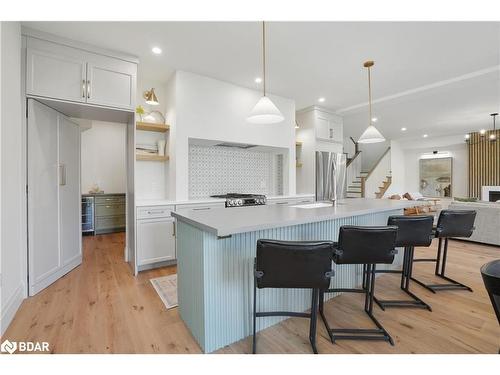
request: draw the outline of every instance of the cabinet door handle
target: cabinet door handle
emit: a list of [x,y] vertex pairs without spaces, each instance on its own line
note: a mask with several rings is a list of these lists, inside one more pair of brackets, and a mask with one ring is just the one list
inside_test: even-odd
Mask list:
[[208,210],[212,208],[208,207],[204,207],[202,208],[193,208],[194,211],[199,210]]
[[162,214],[166,211],[162,210],[151,210],[149,211],[146,212],[150,215],[153,214]]
[[82,80],[82,98],[85,98],[86,86],[86,81],[84,80]]
[[66,184],[66,168],[64,164],[60,164],[59,167],[59,185],[61,186],[65,186]]
[[176,237],[174,236],[176,236],[176,227],[175,222],[176,221],[172,222],[173,226],[172,236]]
[[275,204],[280,205],[288,204],[290,202],[278,202]]
[[90,82],[91,84],[90,80],[87,80],[87,98],[91,98],[91,87]]

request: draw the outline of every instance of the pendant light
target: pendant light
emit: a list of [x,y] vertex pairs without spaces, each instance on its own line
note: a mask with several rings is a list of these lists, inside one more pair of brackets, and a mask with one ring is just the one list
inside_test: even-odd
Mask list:
[[497,140],[496,129],[496,116],[499,114],[497,113],[493,113],[489,115],[493,117],[493,132],[490,133],[488,138],[489,140],[489,141],[493,142]]
[[284,117],[277,107],[274,104],[266,95],[266,48],[265,44],[266,40],[265,35],[265,23],[263,20],[262,25],[262,40],[263,74],[263,95],[252,110],[248,116],[247,119],[248,122],[256,124],[268,124],[277,123],[283,121]]
[[493,130],[489,132],[489,133],[488,137],[485,137],[488,132],[486,129],[482,129],[478,132],[479,136],[479,138],[475,138],[476,140],[472,143],[471,133],[466,134],[464,139],[466,143],[472,144],[476,144],[487,141],[494,142],[498,140],[498,138],[496,128],[496,116],[498,116],[498,113],[491,113],[490,116],[492,117],[493,121]]
[[372,123],[373,119],[372,114],[372,107],[371,84],[371,68],[374,64],[374,61],[366,61],[363,65],[368,71],[368,85],[369,107],[369,125],[358,140],[358,143],[362,143],[366,144],[373,143],[383,142],[386,140],[383,136],[375,127]]

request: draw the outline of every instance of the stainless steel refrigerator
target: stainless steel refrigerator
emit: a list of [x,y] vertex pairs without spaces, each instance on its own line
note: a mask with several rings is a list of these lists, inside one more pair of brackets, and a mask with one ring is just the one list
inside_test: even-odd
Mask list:
[[331,201],[336,202],[341,199],[345,198],[346,190],[346,155],[342,153],[337,153],[317,151],[316,154],[316,201]]

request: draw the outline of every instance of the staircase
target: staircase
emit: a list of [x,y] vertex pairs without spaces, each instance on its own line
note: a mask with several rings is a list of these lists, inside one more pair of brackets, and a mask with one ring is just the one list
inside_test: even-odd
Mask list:
[[368,172],[360,172],[359,175],[355,176],[353,180],[348,182],[346,193],[346,197],[349,198],[359,198],[363,197],[362,188],[362,177],[364,178],[367,176]]
[[392,180],[392,176],[386,176],[386,179],[382,182],[382,186],[379,186],[379,191],[377,192],[375,192],[375,197],[379,199],[383,197],[385,193],[391,184]]
[[389,146],[376,162],[370,171],[361,171],[361,159],[360,155],[361,151],[357,151],[353,157],[347,161],[347,179],[346,198],[360,198],[364,197],[371,198],[382,198],[390,186],[392,181],[390,159],[390,148]]

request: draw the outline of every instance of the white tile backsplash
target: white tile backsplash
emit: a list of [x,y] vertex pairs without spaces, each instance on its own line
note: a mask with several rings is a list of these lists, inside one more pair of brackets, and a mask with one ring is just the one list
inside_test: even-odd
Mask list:
[[273,196],[283,194],[283,155],[267,152],[261,152],[232,148],[212,146],[189,145],[189,199],[205,198],[217,194],[224,194],[228,192],[262,194]]

